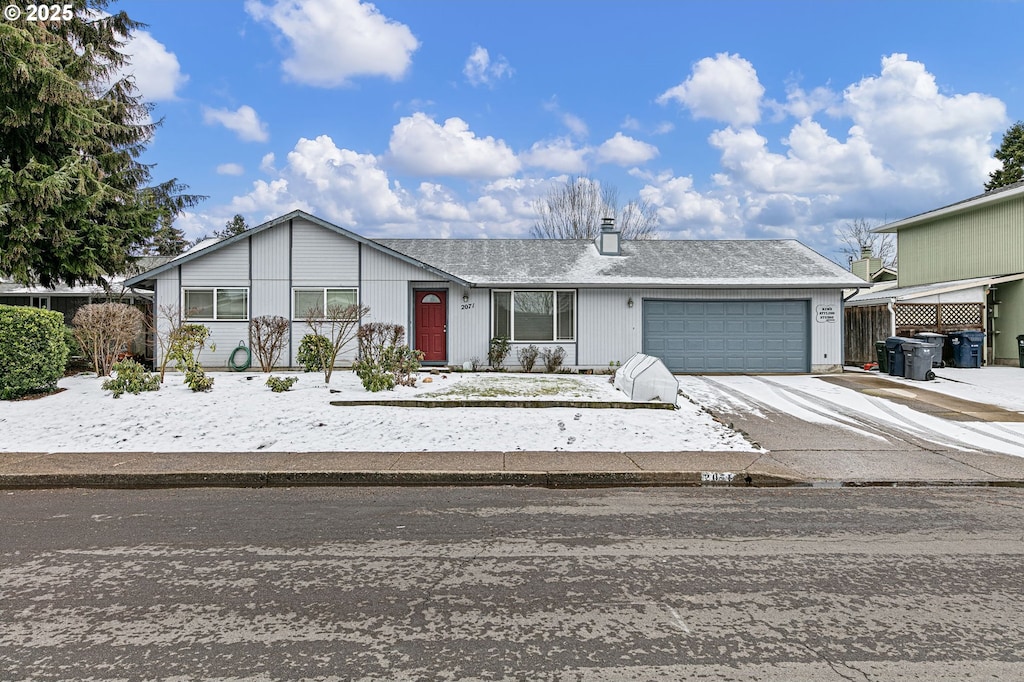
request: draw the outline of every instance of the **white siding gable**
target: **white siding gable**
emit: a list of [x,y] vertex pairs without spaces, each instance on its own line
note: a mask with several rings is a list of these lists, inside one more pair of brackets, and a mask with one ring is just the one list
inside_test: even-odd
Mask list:
[[292,285],[298,287],[308,286],[317,287],[357,287],[359,278],[359,247],[358,243],[326,228],[302,219],[294,219],[292,223],[291,245]]

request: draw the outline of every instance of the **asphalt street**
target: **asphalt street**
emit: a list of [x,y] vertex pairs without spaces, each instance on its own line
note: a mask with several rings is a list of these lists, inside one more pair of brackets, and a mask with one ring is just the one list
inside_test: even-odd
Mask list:
[[375,488],[4,491],[0,498],[0,678],[7,680],[436,680],[659,680],[666,679],[759,680],[1024,679],[1024,590],[1020,578],[1024,547],[1024,490],[1003,488],[546,490],[531,488]]

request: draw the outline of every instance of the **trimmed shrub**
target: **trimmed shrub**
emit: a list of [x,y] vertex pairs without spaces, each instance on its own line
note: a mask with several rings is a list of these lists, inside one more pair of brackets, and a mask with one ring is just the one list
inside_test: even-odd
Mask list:
[[74,333],[84,353],[91,361],[97,376],[106,376],[110,374],[113,365],[119,356],[130,351],[132,341],[144,328],[145,316],[138,308],[120,303],[87,304],[78,309],[73,319]]
[[[170,355],[176,362],[176,367],[185,372],[185,384],[194,392],[203,392],[211,390],[215,380],[206,376],[204,370],[199,361],[199,357],[211,332],[209,328],[200,324],[184,324],[176,331],[175,336],[171,343]],[[211,349],[215,351],[215,345],[211,344]]]
[[506,337],[495,337],[490,340],[488,352],[488,360],[491,367],[496,370],[501,370],[505,361],[511,350],[511,345],[510,340]]
[[114,398],[118,398],[126,392],[136,395],[144,391],[155,391],[160,389],[160,378],[158,374],[148,373],[142,365],[129,358],[114,363],[112,370],[116,376],[103,382],[101,389],[112,391]]
[[517,357],[524,372],[531,373],[533,369],[539,354],[539,350],[537,346],[533,344],[524,347],[520,347],[517,352]]
[[421,351],[412,349],[404,343],[405,330],[403,326],[389,323],[369,323],[362,326],[357,335],[359,346],[359,359],[354,363],[353,368],[366,390],[373,392],[393,389],[395,385],[415,386],[416,380],[412,373],[419,369],[423,355]]
[[0,305],[0,399],[10,399],[23,396],[31,392],[53,390],[64,373],[68,357],[68,349],[64,339],[65,333],[63,315],[58,312],[28,307]]
[[547,373],[556,373],[562,365],[566,355],[566,350],[560,346],[553,349],[547,348],[540,353],[540,358],[544,364]]
[[282,316],[259,316],[251,320],[249,325],[252,353],[257,359],[263,372],[270,373],[277,362],[286,343],[290,327],[289,321]]
[[317,372],[324,371],[324,362],[330,357],[332,350],[332,343],[327,337],[316,334],[306,334],[300,341],[297,358],[306,372]]
[[275,393],[285,392],[289,391],[294,384],[298,381],[298,377],[289,377],[283,378],[270,376],[265,383]]

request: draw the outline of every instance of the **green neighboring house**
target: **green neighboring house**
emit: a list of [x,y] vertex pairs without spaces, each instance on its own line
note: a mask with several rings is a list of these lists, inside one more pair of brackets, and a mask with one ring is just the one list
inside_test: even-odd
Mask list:
[[985,361],[989,364],[1018,365],[1017,335],[1024,335],[1024,182],[1019,182],[940,208],[879,227],[875,232],[896,234],[899,260],[897,286],[881,291],[867,292],[851,299],[848,305],[885,305],[893,313],[892,330],[899,335],[923,331],[947,332],[962,329],[980,329],[986,333]]

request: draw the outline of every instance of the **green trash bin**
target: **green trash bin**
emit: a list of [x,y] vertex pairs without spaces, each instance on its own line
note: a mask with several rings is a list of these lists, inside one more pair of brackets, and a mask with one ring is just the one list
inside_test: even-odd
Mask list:
[[888,353],[885,341],[876,341],[875,346],[876,356],[879,372],[888,374],[889,370],[888,361]]
[[1019,364],[1021,368],[1024,368],[1024,335],[1018,335],[1017,338],[1018,347],[1019,355]]

